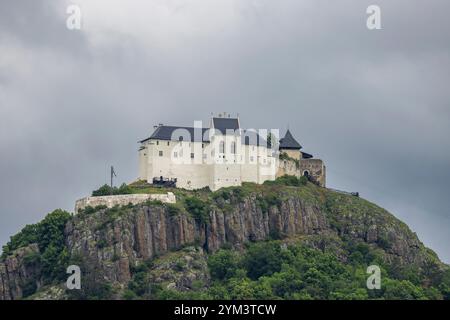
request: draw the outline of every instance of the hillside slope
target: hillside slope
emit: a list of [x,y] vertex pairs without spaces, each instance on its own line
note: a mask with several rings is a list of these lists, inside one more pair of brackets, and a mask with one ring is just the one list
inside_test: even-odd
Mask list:
[[[307,183],[290,179],[281,180],[263,185],[245,184],[241,187],[226,188],[216,192],[175,190],[178,204],[164,204],[156,202],[112,208],[88,208],[74,217],[59,210],[51,214],[38,225],[28,226],[5,246],[0,266],[0,299],[94,299],[109,298],[122,299],[211,298],[236,299],[240,298],[337,299],[393,298],[434,299],[448,298],[450,283],[448,267],[439,261],[435,253],[424,246],[408,227],[385,210],[363,199],[338,193]],[[365,289],[365,268],[371,264],[377,264],[391,289],[373,293]],[[69,292],[64,289],[65,265],[79,264],[83,273],[82,290]],[[280,283],[298,283],[297,287],[279,289]],[[288,273],[295,278],[283,279]],[[233,292],[248,292],[244,296]],[[247,283],[247,291],[240,288]]]

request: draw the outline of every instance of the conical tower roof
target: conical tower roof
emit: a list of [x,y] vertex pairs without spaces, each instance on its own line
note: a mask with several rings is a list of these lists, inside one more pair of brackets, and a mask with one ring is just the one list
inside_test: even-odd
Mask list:
[[284,138],[280,139],[280,149],[285,149],[300,150],[302,147],[295,139],[292,135],[288,128]]

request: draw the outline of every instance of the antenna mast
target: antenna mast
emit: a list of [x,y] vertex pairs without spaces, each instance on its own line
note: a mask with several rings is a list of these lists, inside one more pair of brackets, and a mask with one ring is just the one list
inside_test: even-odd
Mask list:
[[113,178],[118,176],[116,174],[113,166],[111,166],[111,172],[110,170],[111,176],[111,195],[113,195]]

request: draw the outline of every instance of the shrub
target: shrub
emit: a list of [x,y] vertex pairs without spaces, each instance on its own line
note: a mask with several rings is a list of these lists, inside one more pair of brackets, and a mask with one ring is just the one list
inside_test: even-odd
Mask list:
[[41,257],[40,253],[36,252],[34,252],[27,254],[24,258],[24,260],[23,260],[26,267],[34,267],[38,266],[41,262]]
[[167,208],[167,212],[168,212],[170,216],[175,216],[181,213],[181,208],[175,204],[168,203],[164,206]]
[[123,296],[122,296],[124,300],[136,300],[138,297],[132,290],[128,289],[126,289],[123,294]]
[[272,181],[269,180],[264,182],[264,184],[269,185],[278,185],[291,186],[295,186],[297,187],[306,185],[308,180],[305,176],[298,178],[296,176],[288,175],[284,175],[282,176],[277,178],[276,180]]
[[281,249],[279,243],[275,242],[262,242],[250,245],[244,257],[243,263],[246,268],[248,277],[255,280],[262,276],[266,275],[270,275],[281,270],[281,266],[283,261]]
[[201,223],[207,223],[209,219],[209,216],[210,206],[207,202],[195,197],[188,197],[186,198],[185,199],[185,203],[187,211],[195,218],[195,220]]
[[106,184],[102,186],[99,189],[95,190],[92,192],[92,196],[105,196],[114,194],[114,188],[112,188],[108,185]]
[[92,196],[104,196],[113,195],[132,194],[133,192],[133,188],[124,183],[118,188],[116,187],[112,187],[106,184],[102,186],[98,189],[92,192]]
[[216,279],[223,280],[228,279],[236,275],[236,271],[238,270],[238,265],[239,257],[234,251],[221,249],[214,254],[209,257],[208,261],[208,265],[211,275],[212,279]]

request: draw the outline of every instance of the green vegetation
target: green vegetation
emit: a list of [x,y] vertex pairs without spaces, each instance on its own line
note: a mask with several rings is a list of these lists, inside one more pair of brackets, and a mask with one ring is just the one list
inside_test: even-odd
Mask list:
[[297,169],[298,168],[300,167],[300,161],[289,156],[287,153],[283,152],[279,154],[279,160],[284,161],[291,161],[295,163]]
[[293,186],[297,187],[304,186],[306,185],[308,181],[306,177],[304,176],[297,178],[296,176],[288,175],[283,175],[285,176],[278,177],[276,180],[272,181],[268,180],[264,182],[264,185],[276,185],[289,186]]
[[[377,253],[367,245],[362,243],[350,245],[353,258],[351,264],[343,263],[332,253],[311,248],[301,243],[287,246],[278,241],[269,241],[250,244],[244,254],[240,255],[230,250],[220,250],[209,257],[208,264],[212,279],[212,284],[207,293],[210,298],[217,299],[354,299],[431,299],[442,298],[442,292],[446,290],[414,284],[408,280],[394,279],[390,273],[384,268]],[[369,264],[381,265],[382,271],[382,290],[369,290],[366,286],[367,275],[366,270]]]
[[186,197],[184,200],[187,211],[195,218],[197,222],[203,223],[207,223],[209,221],[209,217],[210,205],[209,203],[196,197]]
[[127,194],[131,194],[133,193],[133,189],[129,186],[124,183],[118,188],[116,187],[112,187],[106,184],[102,186],[98,189],[92,192],[92,196],[101,196],[116,195]]
[[[39,223],[32,225],[28,225],[21,230],[17,235],[11,237],[11,240],[3,248],[3,252],[2,257],[3,259],[19,248],[27,246],[35,242],[38,245],[40,253],[32,253],[24,257],[25,266],[40,265],[39,271],[34,282],[39,278],[43,279],[45,283],[57,282],[65,278],[65,269],[69,260],[69,256],[64,239],[64,228],[71,216],[68,212],[58,209],[49,214]],[[32,289],[34,288],[33,281],[26,284],[26,295],[34,293]]]
[[168,189],[173,192],[173,188],[166,188],[156,187],[144,181],[138,181],[128,185],[124,183],[119,187],[112,187],[106,184],[102,186],[98,189],[92,192],[92,196],[105,196],[113,195],[136,194],[152,194],[167,193]]

